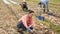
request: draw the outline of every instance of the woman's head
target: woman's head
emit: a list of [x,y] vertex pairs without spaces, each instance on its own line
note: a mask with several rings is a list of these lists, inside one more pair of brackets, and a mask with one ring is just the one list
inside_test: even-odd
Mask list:
[[29,11],[28,16],[31,17],[34,15],[34,11],[30,10],[27,11]]

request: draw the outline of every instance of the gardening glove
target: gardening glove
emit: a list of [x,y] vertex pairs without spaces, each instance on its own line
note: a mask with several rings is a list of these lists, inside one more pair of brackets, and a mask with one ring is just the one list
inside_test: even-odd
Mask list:
[[27,30],[29,33],[31,31],[30,27],[28,27]]

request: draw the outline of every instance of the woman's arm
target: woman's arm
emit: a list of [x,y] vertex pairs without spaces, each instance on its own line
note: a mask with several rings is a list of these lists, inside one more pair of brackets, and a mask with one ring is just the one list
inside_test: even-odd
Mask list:
[[33,18],[32,19],[31,23],[32,23],[29,27],[36,25],[35,24],[35,22]]
[[22,20],[25,27],[28,28],[26,21],[26,18],[23,18]]

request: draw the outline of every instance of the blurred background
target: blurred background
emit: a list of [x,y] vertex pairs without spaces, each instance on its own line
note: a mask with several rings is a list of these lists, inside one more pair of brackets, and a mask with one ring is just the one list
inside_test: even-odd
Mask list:
[[[16,4],[12,3],[12,2],[9,2],[9,0],[5,0],[8,1],[7,3],[8,3],[7,5],[6,3],[5,4],[3,0],[0,0],[0,34],[20,34],[16,31],[16,26],[19,18],[21,18],[24,15],[27,14],[27,12],[25,12],[22,9],[20,5],[18,5],[19,3],[23,2],[23,0],[10,0],[16,2]],[[39,24],[40,26],[41,24],[45,24],[43,26],[46,26],[47,28],[51,29],[52,32],[54,32],[54,34],[60,34],[60,0],[49,0],[49,10],[51,10],[54,15],[56,15],[56,16],[50,16],[46,14],[42,14],[45,17],[45,20],[44,21],[42,21],[36,18],[35,16],[37,15],[40,15],[41,12],[40,11],[43,11],[38,8],[38,2],[39,2],[39,0],[26,0],[28,8],[32,10],[35,12],[34,19],[35,19],[36,23],[38,23],[36,25]],[[39,30],[40,28],[38,28]],[[11,3],[9,4],[9,3]],[[9,2],[9,3],[8,3]],[[39,27],[39,26],[38,26]],[[42,28],[43,29],[43,28]],[[47,30],[48,30],[48,29]],[[26,33],[25,33],[26,34]]]

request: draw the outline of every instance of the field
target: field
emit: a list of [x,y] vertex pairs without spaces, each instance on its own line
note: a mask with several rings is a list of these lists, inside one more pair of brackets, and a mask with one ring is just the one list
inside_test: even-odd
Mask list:
[[[15,4],[7,5],[2,0],[0,0],[0,34],[20,34],[16,31],[16,26],[18,21],[18,18],[19,18],[24,15],[23,15],[28,14],[22,10],[20,5],[14,5]],[[50,2],[49,2],[49,9],[52,10],[54,14],[60,16],[60,0],[50,0]],[[55,24],[53,24],[54,23],[47,19],[45,19],[45,21],[42,22],[42,21],[38,20],[37,18],[36,22],[38,22],[39,24],[42,23],[45,24],[47,27],[51,27],[51,29],[53,29],[57,34],[60,34],[60,25],[55,25]],[[38,11],[39,12],[39,10],[37,9],[38,8],[38,5],[37,4],[39,1],[38,0],[27,0],[28,5],[29,9],[33,10],[33,11],[35,11],[35,15],[37,15],[38,13],[36,13]],[[18,0],[17,2],[21,2],[22,0]],[[60,19],[60,18],[57,18]],[[19,17],[17,18],[17,17]],[[14,13],[13,12],[14,12]],[[47,17],[47,16],[46,16]],[[35,18],[36,19],[36,18]]]

